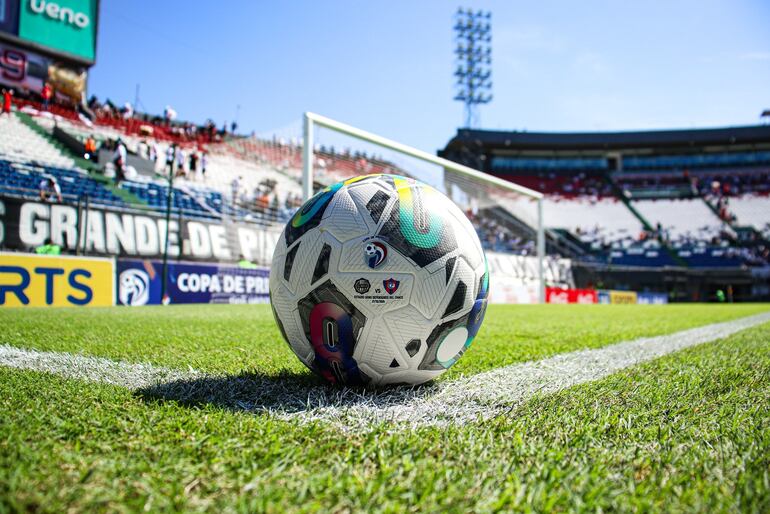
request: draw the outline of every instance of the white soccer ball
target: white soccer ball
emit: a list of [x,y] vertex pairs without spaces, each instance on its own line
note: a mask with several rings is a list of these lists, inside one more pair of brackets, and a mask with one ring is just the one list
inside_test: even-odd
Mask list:
[[485,314],[488,290],[488,274],[485,255],[473,226],[457,206],[434,188],[411,179],[388,174],[356,177],[326,188],[305,203],[287,224],[274,251],[270,276],[270,295],[274,316],[286,341],[304,364],[331,383],[352,385],[419,384],[435,378],[452,366],[471,345]]

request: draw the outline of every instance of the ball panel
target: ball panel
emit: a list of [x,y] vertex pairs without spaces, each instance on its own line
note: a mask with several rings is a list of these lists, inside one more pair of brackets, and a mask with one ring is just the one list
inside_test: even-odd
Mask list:
[[284,233],[286,245],[289,246],[305,234],[319,225],[326,209],[332,199],[338,190],[342,188],[344,184],[340,182],[322,190],[307,201],[295,214],[286,226]]
[[367,382],[367,377],[361,374],[354,356],[359,335],[368,320],[335,286],[331,281],[326,281],[299,301],[299,313],[305,337],[310,343],[315,354],[313,369],[330,382],[342,384],[363,384]]
[[429,319],[434,317],[441,301],[445,296],[447,292],[447,282],[445,276],[445,271],[438,271],[432,274],[422,269],[422,273],[419,274],[420,286],[415,288],[412,298],[412,305],[424,316]]
[[476,275],[472,268],[469,266],[464,257],[457,257],[454,272],[447,286],[447,292],[444,296],[440,305],[441,319],[448,319],[460,317],[468,313],[472,306],[477,281]]
[[396,201],[397,196],[393,190],[380,178],[376,180],[356,183],[348,189],[350,196],[372,232],[375,231]]
[[[357,307],[371,317],[378,317],[387,312],[409,305],[413,290],[414,278],[411,274],[395,273],[339,273],[334,278],[334,282],[342,293],[350,297]],[[368,288],[365,292],[358,292]]]
[[395,179],[398,196],[398,203],[391,210],[389,215],[378,232],[379,236],[400,253],[415,263],[420,267],[424,267],[456,249],[457,243],[452,225],[448,222],[443,212],[447,207],[440,194],[430,187],[401,179]]
[[311,285],[313,281],[313,276],[318,260],[320,254],[325,243],[319,230],[314,230],[309,232],[304,236],[295,244],[300,246],[296,254],[291,275],[291,279],[288,283],[289,288],[298,296],[302,296],[311,289]]
[[342,189],[336,193],[328,208],[326,210],[322,219],[322,229],[333,235],[338,241],[343,242],[353,238],[364,236],[369,232],[369,228],[362,219],[358,208],[355,204],[346,190]]

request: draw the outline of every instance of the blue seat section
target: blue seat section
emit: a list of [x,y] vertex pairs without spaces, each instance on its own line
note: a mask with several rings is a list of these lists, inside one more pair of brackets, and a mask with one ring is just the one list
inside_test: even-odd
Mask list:
[[91,204],[125,207],[126,203],[100,182],[89,177],[83,173],[77,171],[35,164],[19,164],[0,159],[0,194],[8,194],[30,198],[38,198],[39,183],[47,176],[52,176],[57,180],[63,196],[69,201],[75,201],[79,198],[87,195]]
[[749,167],[770,165],[770,151],[750,151],[746,152],[737,152],[707,153],[688,155],[623,156],[623,170],[668,169],[704,169],[734,167]]
[[[139,182],[123,181],[120,187],[132,193],[143,201],[150,207],[159,211],[165,211],[167,206],[168,192],[167,186],[152,182]],[[214,217],[215,215],[201,206],[195,198],[189,194],[175,187],[172,199],[172,208],[176,210],[180,210],[188,214],[205,217]]]
[[197,191],[200,195],[200,199],[204,201],[208,206],[226,216],[238,218],[244,218],[254,214],[253,213],[233,205],[224,199],[224,196],[220,192],[211,190],[213,191]]
[[[677,256],[685,262],[687,266],[694,268],[737,267],[752,264],[751,251],[743,248],[695,246],[696,247],[684,247],[673,250]],[[609,263],[616,265],[650,267],[673,266],[682,266],[677,262],[663,249],[645,249],[632,247],[624,249],[614,249],[609,252]]]
[[516,171],[520,170],[535,171],[587,171],[608,170],[608,164],[605,158],[595,157],[496,157],[492,158],[491,166],[493,171]]
[[[87,196],[90,204],[121,208],[131,206],[100,182],[79,171],[35,164],[14,162],[0,159],[0,193],[34,199],[39,198],[39,184],[46,177],[53,176],[60,186],[65,201],[75,202],[80,198]],[[172,206],[175,211],[182,211],[185,215],[210,219],[219,219],[221,214],[238,219],[253,218],[256,214],[228,203],[220,192],[206,189],[192,191],[195,196],[175,187]],[[132,193],[150,208],[159,212],[165,212],[167,203],[168,187],[160,183],[123,181],[119,187]]]
[[626,249],[618,249],[610,251],[608,261],[612,264],[630,266],[658,267],[663,266],[679,266],[669,255],[664,249],[660,248],[654,249],[632,248]]

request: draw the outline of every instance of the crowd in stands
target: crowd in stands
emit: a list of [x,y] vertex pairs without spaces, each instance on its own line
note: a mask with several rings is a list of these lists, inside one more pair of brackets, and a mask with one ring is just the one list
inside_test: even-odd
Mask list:
[[176,110],[167,105],[161,115],[155,115],[136,111],[131,103],[127,102],[121,107],[108,100],[100,102],[96,96],[92,96],[88,102],[89,110],[94,113],[95,120],[101,123],[119,128],[127,133],[180,143],[215,143],[224,141],[227,137],[236,134],[238,123],[234,121],[228,125],[225,121],[219,130],[216,123],[211,119],[200,125],[187,121],[179,121]]
[[[573,174],[568,174],[553,172],[540,172],[534,174],[516,175],[514,179],[516,183],[547,194],[566,198],[585,197],[607,197],[613,195],[612,185],[606,180],[603,175],[585,172],[577,172]],[[510,175],[498,175],[503,178],[511,178]]]
[[[748,194],[763,197],[770,195],[769,168],[759,166],[765,157],[747,154],[738,160],[754,166],[737,171],[728,169],[736,159],[727,154],[707,159],[689,157],[685,164],[693,164],[693,170],[670,168],[683,165],[674,155],[661,159],[636,158],[623,161],[628,170],[609,173],[605,160],[595,158],[506,160],[501,171],[515,172],[515,182],[546,193],[546,214],[565,211],[564,219],[548,219],[548,228],[566,228],[597,258],[623,259],[640,255],[658,264],[681,264],[672,255],[686,260],[697,254],[744,265],[768,265],[770,221],[760,216],[750,222],[756,229],[740,241],[732,227],[743,223],[747,215],[734,209]],[[86,114],[57,103],[50,87],[38,97],[15,95],[9,90],[2,92],[2,115],[12,120],[11,106],[49,114],[35,118],[45,129],[61,128],[83,143],[82,157],[95,164],[114,180],[111,187],[125,190],[151,209],[164,210],[168,199],[168,179],[174,179],[173,208],[194,216],[229,217],[268,223],[285,222],[302,203],[299,184],[303,150],[298,141],[236,136],[237,123],[217,125],[210,119],[201,125],[178,120],[178,113],[169,105],[160,116],[137,112],[130,102],[119,106],[110,101],[89,100]],[[41,165],[22,152],[14,154],[16,161],[0,161],[0,192],[23,191],[46,201],[69,201],[74,195],[87,194],[94,200],[126,205],[114,190],[82,173],[73,171],[74,163],[67,159]],[[315,150],[316,176],[322,184],[368,173],[404,173],[399,167],[377,156],[319,145]],[[485,249],[527,255],[535,253],[535,240],[481,209],[467,211]],[[623,202],[631,202],[642,210],[686,210],[706,201],[714,213],[703,215],[702,226],[676,219],[663,222],[651,218],[653,229],[643,230]],[[36,147],[33,154],[39,159],[51,149]],[[633,223],[617,224],[621,210]],[[137,170],[135,158],[148,165],[148,170]],[[687,199],[700,203],[685,204]]]
[[534,255],[536,251],[534,238],[528,237],[523,237],[515,232],[509,227],[499,222],[490,216],[485,216],[483,211],[476,209],[469,208],[464,212],[473,225],[479,237],[482,246],[485,250],[512,253],[519,255]]

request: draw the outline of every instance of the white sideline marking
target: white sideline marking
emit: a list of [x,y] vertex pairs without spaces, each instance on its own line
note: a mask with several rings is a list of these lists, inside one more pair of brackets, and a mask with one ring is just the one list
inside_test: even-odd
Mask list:
[[46,372],[70,378],[115,385],[139,392],[145,396],[201,404],[211,403],[228,409],[262,412],[289,420],[330,422],[344,429],[363,428],[381,423],[405,424],[409,426],[457,424],[492,418],[515,408],[537,393],[552,393],[571,386],[599,379],[618,371],[688,347],[721,339],[740,331],[770,321],[770,311],[735,320],[698,327],[667,335],[631,340],[596,349],[571,352],[536,361],[513,365],[446,382],[414,388],[397,388],[380,391],[367,391],[327,387],[311,383],[303,377],[267,377],[256,375],[224,376],[209,375],[192,370],[186,372],[145,364],[136,364],[74,354],[20,349],[0,344],[0,365],[14,368]]

